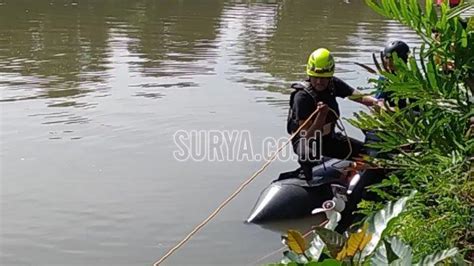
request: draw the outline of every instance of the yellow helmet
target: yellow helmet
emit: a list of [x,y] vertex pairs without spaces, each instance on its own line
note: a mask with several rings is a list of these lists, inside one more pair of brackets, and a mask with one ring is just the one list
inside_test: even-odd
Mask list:
[[310,55],[308,59],[306,72],[308,76],[319,77],[333,77],[335,67],[335,63],[330,51],[324,48],[319,48]]

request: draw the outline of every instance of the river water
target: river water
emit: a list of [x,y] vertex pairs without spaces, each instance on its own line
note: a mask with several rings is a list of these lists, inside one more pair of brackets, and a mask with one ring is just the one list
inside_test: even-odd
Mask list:
[[[368,72],[353,63],[359,62],[371,65],[371,53],[379,51],[388,40],[401,38],[411,45],[418,45],[416,36],[394,22],[383,19],[359,1],[327,0],[274,1],[190,0],[104,0],[90,1],[0,0],[0,58],[1,192],[0,261],[2,265],[150,265],[204,218],[249,175],[263,164],[263,160],[217,161],[178,161],[173,155],[177,149],[173,135],[179,130],[236,130],[250,133],[252,147],[261,147],[262,139],[287,137],[285,126],[289,83],[304,78],[304,68],[307,56],[316,48],[323,46],[333,51],[336,58],[336,74],[354,86],[367,86]],[[277,261],[281,253],[257,262],[259,258],[280,248],[280,232],[273,227],[268,228],[243,223],[262,189],[282,171],[294,169],[297,165],[293,160],[275,162],[206,227],[166,262],[170,265],[247,265]],[[343,116],[348,117],[363,107],[346,100],[340,101]],[[361,132],[349,126],[349,134],[361,140]]]

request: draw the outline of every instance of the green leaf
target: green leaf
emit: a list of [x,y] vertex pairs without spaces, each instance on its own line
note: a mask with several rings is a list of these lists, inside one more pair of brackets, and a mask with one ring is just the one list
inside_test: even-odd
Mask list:
[[317,262],[313,261],[306,264],[304,265],[307,266],[339,266],[343,265],[342,262],[340,262],[334,259],[327,259],[321,262]]
[[436,68],[433,62],[428,62],[427,67],[427,76],[429,83],[431,87],[431,88],[435,89],[436,88],[437,90],[438,86],[436,76],[437,73],[435,69],[437,69]]
[[461,42],[461,46],[462,48],[466,48],[468,45],[468,40],[467,33],[464,29],[462,32]]
[[382,209],[373,215],[367,218],[367,222],[369,223],[369,231],[372,235],[371,239],[364,249],[361,254],[361,258],[363,259],[373,253],[381,238],[383,232],[391,220],[399,215],[405,208],[408,200],[414,197],[416,191],[413,191],[409,196],[403,197],[395,202],[390,202]]
[[[400,5],[401,10],[401,14],[402,16],[405,20],[409,20],[409,17],[408,4],[407,4],[404,2],[403,1]],[[413,26],[412,24],[411,26]]]
[[399,7],[397,2],[392,0],[388,0],[388,3],[393,14],[395,18],[400,20],[405,21],[405,18],[401,16],[401,12],[400,10],[401,8]]
[[448,20],[458,16],[468,11],[473,8],[474,8],[474,4],[470,3],[466,3],[449,10],[447,13],[447,18]]
[[384,10],[389,14],[390,14],[390,17],[394,18],[393,11],[391,9],[389,2],[391,0],[381,0],[381,3]]
[[452,257],[452,259],[453,265],[460,266],[467,266],[467,265],[463,258],[462,254],[459,253]]
[[372,265],[394,265],[392,266],[398,265],[402,266],[403,265],[412,265],[412,248],[402,242],[398,238],[393,237],[383,241],[385,242],[378,247],[374,254],[374,255],[371,259]]
[[328,259],[324,260],[321,264],[320,262],[320,266],[338,266],[342,265],[342,263],[334,259]]
[[410,6],[409,4],[411,12],[411,13],[417,15],[417,14],[421,14],[421,9],[419,3],[419,1],[417,0],[410,0]]
[[425,5],[425,11],[426,11],[425,15],[428,21],[429,20],[432,18],[432,13],[433,1],[431,0],[426,0]]
[[372,0],[365,0],[365,3],[373,10],[383,16],[386,16],[386,12],[378,5]]
[[437,24],[444,26],[447,24],[447,17],[448,5],[443,2],[440,6],[441,9],[440,14],[440,22]]
[[387,240],[383,240],[383,244],[379,245],[370,261],[375,265],[393,265],[398,264],[400,258],[392,249],[391,245]]
[[390,249],[396,254],[396,256],[401,259],[399,260],[400,264],[398,265],[407,265],[412,264],[412,251],[411,247],[405,244],[398,239],[394,237],[391,238],[389,238],[388,245],[390,245]]
[[427,256],[421,259],[419,263],[418,263],[414,265],[425,266],[434,266],[435,264],[440,262],[448,258],[455,256],[458,252],[457,248],[453,248],[448,250],[439,251],[433,254]]
[[371,259],[371,263],[374,265],[388,265],[389,263],[388,257],[387,254],[386,245],[384,244],[382,244],[378,246],[373,255]]
[[[311,241],[309,249],[307,250],[305,254],[309,255],[313,260],[318,260],[320,257],[322,253],[325,246],[325,243],[315,232],[313,240]],[[325,229],[329,229],[333,230],[337,226],[337,222],[341,219],[341,214],[337,212],[332,212],[334,213],[330,214],[328,223],[324,226]]]
[[346,240],[343,236],[336,232],[322,227],[315,227],[314,230],[315,234],[317,234],[322,240],[327,247],[330,252],[334,256],[341,250],[344,245]]

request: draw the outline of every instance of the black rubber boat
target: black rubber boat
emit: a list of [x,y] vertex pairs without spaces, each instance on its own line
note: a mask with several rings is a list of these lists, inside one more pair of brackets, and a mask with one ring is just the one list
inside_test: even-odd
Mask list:
[[262,223],[279,220],[288,219],[301,218],[310,215],[312,210],[321,206],[324,201],[332,199],[333,195],[331,188],[331,184],[339,184],[345,186],[347,185],[343,178],[345,171],[352,162],[326,158],[323,164],[313,168],[312,180],[308,182],[302,178],[299,169],[291,172],[283,173],[266,188],[262,192],[250,214],[246,222],[251,223]]

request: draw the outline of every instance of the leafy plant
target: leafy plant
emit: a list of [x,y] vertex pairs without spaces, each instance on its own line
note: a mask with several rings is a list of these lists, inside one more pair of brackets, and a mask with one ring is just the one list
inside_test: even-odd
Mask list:
[[[307,265],[388,265],[413,265],[412,249],[397,238],[392,237],[381,240],[381,236],[387,228],[389,222],[401,214],[406,208],[408,200],[414,198],[414,191],[410,196],[402,198],[395,202],[389,202],[385,207],[366,219],[359,229],[351,232],[346,232],[347,237],[324,227],[315,227],[314,232],[315,236],[322,240],[332,258],[319,262],[320,256],[314,257],[304,250],[307,246],[306,242],[300,233],[293,230],[288,230],[288,235],[284,237],[286,246],[290,249],[284,252],[285,257],[280,264],[272,264],[276,265]],[[457,249],[449,249],[425,257],[419,261],[418,265],[433,265],[457,254]],[[323,250],[324,246],[313,247],[316,248]]]
[[[390,73],[379,68],[379,74],[385,78],[378,80],[372,80],[380,90],[389,93],[396,102],[400,99],[408,99],[408,106],[402,109],[397,106],[392,110],[387,110],[372,114],[361,113],[349,122],[363,130],[375,132],[380,141],[369,145],[373,148],[379,150],[382,156],[375,158],[366,158],[372,163],[393,170],[389,178],[369,189],[384,199],[391,199],[404,195],[416,188],[419,192],[410,207],[387,231],[411,244],[413,259],[421,259],[424,254],[432,253],[438,248],[459,247],[464,254],[466,260],[473,260],[474,250],[472,223],[474,199],[474,184],[471,164],[474,153],[474,140],[469,121],[474,115],[473,101],[474,83],[474,21],[472,17],[463,25],[459,15],[470,9],[474,9],[472,0],[452,9],[443,3],[438,11],[429,0],[422,5],[416,0],[366,0],[367,4],[375,11],[385,17],[396,20],[414,30],[423,42],[419,50],[414,50],[406,65],[402,60],[395,58],[396,73]],[[360,205],[362,213],[369,214],[379,208],[380,203],[364,201]]]

